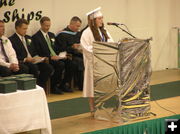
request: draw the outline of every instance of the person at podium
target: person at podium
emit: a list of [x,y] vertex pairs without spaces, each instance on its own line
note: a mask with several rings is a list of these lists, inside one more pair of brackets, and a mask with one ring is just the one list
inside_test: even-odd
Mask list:
[[84,76],[83,93],[83,97],[88,97],[89,99],[89,104],[91,115],[92,116],[94,116],[95,109],[94,104],[94,92],[93,73],[93,43],[94,41],[109,42],[113,42],[113,40],[110,35],[104,27],[103,18],[103,16],[100,10],[101,10],[101,7],[99,7],[94,10],[87,13],[88,25],[88,26],[83,32],[81,38],[81,44],[83,51],[84,64],[85,68]]

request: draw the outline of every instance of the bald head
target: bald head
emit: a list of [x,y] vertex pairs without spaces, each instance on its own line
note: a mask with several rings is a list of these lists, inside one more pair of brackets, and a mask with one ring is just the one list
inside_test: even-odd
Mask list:
[[71,31],[76,32],[80,29],[81,25],[82,22],[80,18],[76,16],[75,16],[71,18],[69,26],[68,26],[70,30],[73,30]]

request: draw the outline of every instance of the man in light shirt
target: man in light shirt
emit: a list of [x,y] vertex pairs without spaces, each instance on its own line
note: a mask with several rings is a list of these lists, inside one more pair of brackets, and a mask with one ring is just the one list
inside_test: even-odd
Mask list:
[[5,26],[3,21],[1,19],[0,22],[0,76],[4,77],[5,76],[9,76],[13,74],[29,73],[28,72],[28,68],[25,67],[27,66],[19,65],[16,55],[16,54],[9,39],[8,38],[4,36]]

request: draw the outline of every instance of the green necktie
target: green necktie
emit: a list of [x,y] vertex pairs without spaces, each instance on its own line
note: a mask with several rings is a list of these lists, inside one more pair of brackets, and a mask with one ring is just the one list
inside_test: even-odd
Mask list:
[[48,47],[50,51],[51,56],[56,56],[56,54],[52,48],[50,40],[47,34],[46,35],[46,41],[48,45]]

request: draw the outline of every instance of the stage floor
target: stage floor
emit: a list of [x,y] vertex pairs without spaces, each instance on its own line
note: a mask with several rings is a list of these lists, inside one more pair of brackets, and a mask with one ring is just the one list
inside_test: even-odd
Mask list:
[[[180,96],[176,97],[175,97],[164,99],[163,99],[156,101],[152,101],[151,104],[151,111],[157,115],[153,117],[141,120],[134,121],[122,124],[123,123],[116,123],[105,121],[101,121],[93,119],[90,115],[90,113],[81,114],[79,115],[62,118],[52,120],[52,129],[53,133],[51,134],[79,134],[81,133],[94,131],[102,129],[115,127],[118,126],[130,124],[135,122],[139,122],[147,120],[159,118],[169,116],[174,115],[173,111],[174,112],[177,114],[180,114]],[[40,134],[40,130],[36,130],[36,131],[21,133],[19,134]],[[160,107],[163,107],[167,109],[172,111],[172,112],[170,112]]]
[[[122,124],[123,123],[115,123],[106,121],[102,121],[96,120],[91,117],[89,113],[72,116],[59,119],[52,120],[52,126],[53,134],[78,134],[102,129],[109,128],[132,123],[146,120],[158,118],[174,115],[174,113],[172,113],[161,108],[159,105],[165,108],[174,112],[177,114],[180,114],[180,96],[176,97],[170,98],[156,101],[157,102],[153,101],[151,103],[151,111],[157,115],[153,117],[147,119],[130,122]],[[157,103],[159,104],[158,106]]]
[[[52,120],[52,128],[53,134],[77,134],[87,132],[94,131],[102,129],[109,128],[132,123],[146,120],[159,118],[174,115],[174,113],[179,114],[180,114],[180,95],[176,97],[169,98],[153,101],[151,101],[151,111],[157,115],[155,116],[147,119],[130,122],[122,124],[120,123],[115,123],[106,121],[102,121],[96,120],[91,117],[90,118],[90,113],[81,114],[79,115],[56,119]],[[176,81],[180,80],[180,70],[174,69],[176,70],[169,70],[159,71],[153,72],[151,81],[151,85],[152,85],[169,82]],[[82,96],[82,92],[80,91],[76,91],[73,93],[67,93],[63,95],[52,95],[52,94],[47,97],[49,103],[50,102],[62,100],[80,97]],[[35,131],[27,132],[20,134],[40,134],[39,130]],[[164,109],[166,109],[173,111],[171,112]]]
[[[176,81],[180,80],[180,69],[174,69],[170,70],[156,71],[152,73],[150,85],[160,84],[170,82]],[[62,95],[51,94],[47,96],[47,98],[48,102],[52,102],[62,100],[70,99],[75,98],[82,97],[82,91],[75,90],[74,93],[65,93]]]

